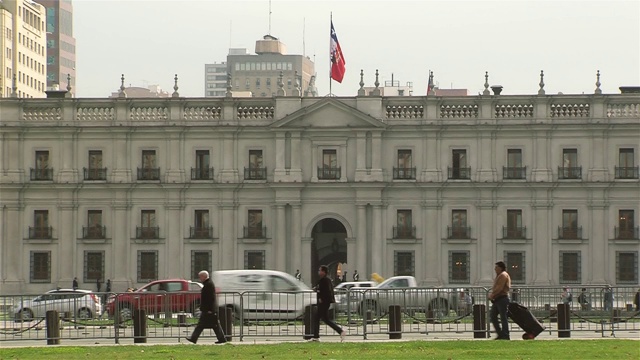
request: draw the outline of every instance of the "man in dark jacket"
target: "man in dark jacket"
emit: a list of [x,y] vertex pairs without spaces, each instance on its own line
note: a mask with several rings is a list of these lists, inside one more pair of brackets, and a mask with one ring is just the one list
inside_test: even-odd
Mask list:
[[226,343],[225,335],[220,325],[218,317],[218,308],[217,299],[215,291],[215,286],[213,282],[209,277],[209,273],[203,269],[198,275],[200,280],[203,284],[201,291],[200,307],[201,313],[198,323],[191,336],[192,337],[186,337],[186,340],[195,344],[204,328],[213,328],[217,338],[216,344],[221,344]]
[[328,311],[331,304],[335,302],[333,287],[331,280],[327,277],[328,269],[327,265],[321,265],[318,272],[320,279],[315,288],[317,292],[317,315],[314,324],[314,337],[310,340],[315,341],[319,341],[320,320],[322,320],[335,331],[340,334],[341,341],[343,342],[346,334],[345,331],[328,317]]

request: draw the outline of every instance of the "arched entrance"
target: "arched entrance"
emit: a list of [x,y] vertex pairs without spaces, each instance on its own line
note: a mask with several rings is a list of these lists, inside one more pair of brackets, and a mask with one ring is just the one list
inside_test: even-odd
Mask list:
[[333,218],[326,218],[317,222],[312,229],[311,260],[311,276],[312,284],[316,284],[319,278],[318,273],[318,269],[320,265],[327,265],[329,268],[328,276],[334,280],[334,285],[337,284],[336,278],[342,275],[346,268],[347,256],[347,231],[344,225],[340,221]]

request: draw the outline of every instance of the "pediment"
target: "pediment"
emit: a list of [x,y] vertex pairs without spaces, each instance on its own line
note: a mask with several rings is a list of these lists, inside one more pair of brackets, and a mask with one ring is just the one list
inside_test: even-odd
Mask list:
[[311,105],[304,107],[297,111],[271,124],[272,128],[383,128],[387,126],[384,123],[377,119],[367,114],[340,101],[330,98],[325,98]]

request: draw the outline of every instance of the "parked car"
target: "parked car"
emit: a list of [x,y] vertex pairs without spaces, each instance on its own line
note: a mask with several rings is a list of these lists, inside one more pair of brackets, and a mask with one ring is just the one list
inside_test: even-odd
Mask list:
[[400,305],[405,313],[412,314],[418,312],[423,312],[437,318],[441,318],[447,316],[450,310],[456,310],[458,299],[456,289],[442,288],[418,288],[418,284],[416,280],[413,276],[395,276],[386,280],[381,283],[371,291],[363,288],[357,288],[353,290],[363,292],[360,303],[357,311],[365,317],[368,310],[377,316],[387,312],[390,305]]
[[149,314],[165,312],[169,310],[172,312],[187,312],[192,313],[194,317],[200,316],[200,291],[203,285],[201,283],[182,279],[169,279],[153,281],[134,291],[112,295],[107,302],[106,307],[109,317],[113,317],[116,311],[119,310],[121,319],[129,319],[132,315],[133,310],[143,309]]
[[215,271],[212,276],[218,292],[220,293],[218,297],[219,306],[233,307],[236,318],[240,318],[241,313],[244,320],[291,320],[301,317],[304,313],[305,307],[316,303],[316,293],[303,283],[291,275],[280,271],[262,270],[228,270],[224,271]]
[[13,310],[16,321],[31,321],[31,320],[45,317],[48,310],[57,310],[61,316],[69,312],[73,318],[74,313],[77,319],[89,319],[100,316],[102,312],[102,307],[99,296],[88,290],[58,289],[49,291],[30,300],[24,300],[14,306]]
[[374,281],[362,281],[360,282],[344,282],[334,287],[335,301],[336,299],[335,307],[335,311],[341,313],[346,313],[349,308],[351,312],[356,312],[362,292],[350,291],[355,288],[370,288],[375,287],[379,284]]

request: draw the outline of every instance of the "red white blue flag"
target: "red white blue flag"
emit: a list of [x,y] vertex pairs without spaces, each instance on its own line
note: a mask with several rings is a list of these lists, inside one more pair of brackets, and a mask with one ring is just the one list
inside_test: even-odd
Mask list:
[[330,50],[331,66],[331,78],[336,81],[340,83],[342,82],[346,70],[345,65],[345,61],[333,24],[331,20]]

